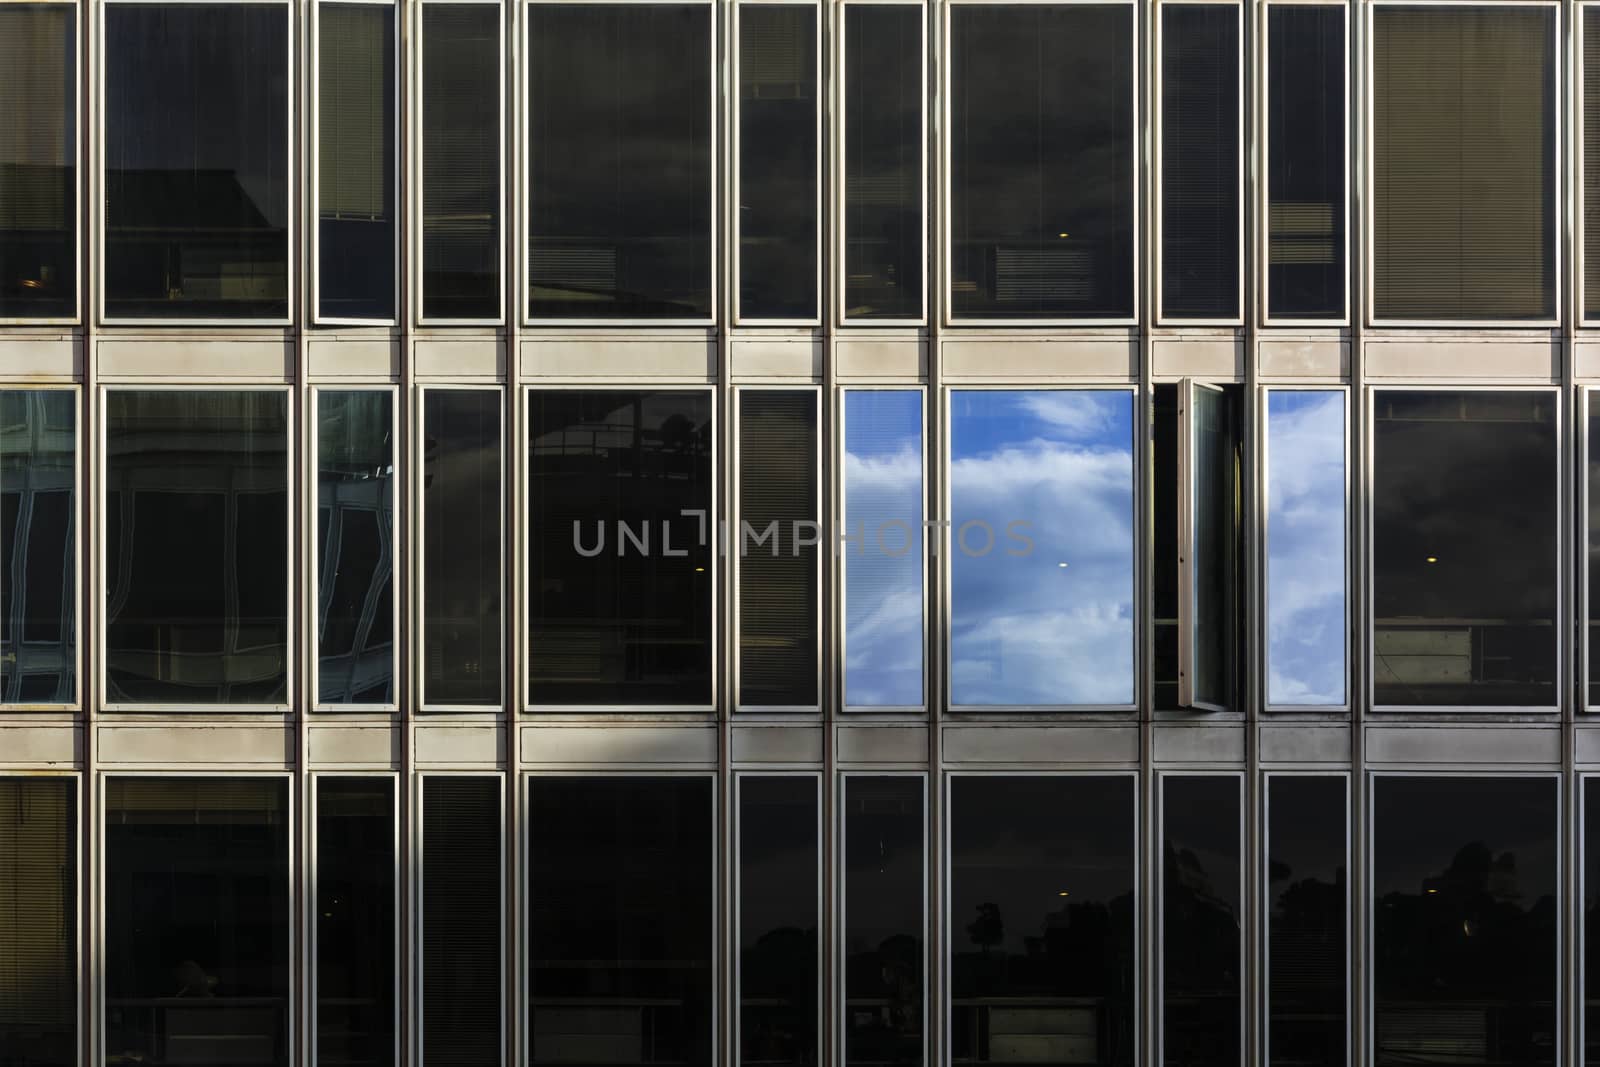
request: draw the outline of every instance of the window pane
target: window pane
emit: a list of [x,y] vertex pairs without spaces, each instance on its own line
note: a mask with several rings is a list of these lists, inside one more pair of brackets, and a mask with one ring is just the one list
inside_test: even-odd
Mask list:
[[918,707],[923,704],[924,616],[922,393],[911,390],[853,390],[845,392],[844,510],[842,535],[851,539],[839,547],[845,597],[845,705],[862,707]]
[[0,703],[72,703],[76,698],[76,454],[75,449],[76,393],[66,390],[0,390],[0,568]]
[[713,552],[710,533],[714,486],[712,463],[712,395],[707,390],[536,390],[529,394],[529,460],[528,479],[529,701],[539,705],[708,705],[712,702]]
[[1559,498],[1555,394],[1539,392],[1383,392],[1376,393],[1373,466],[1374,701],[1381,705],[1447,705],[1554,706],[1556,702]]
[[950,483],[952,518],[951,701],[957,705],[1128,705],[1134,701],[1134,534],[1133,395],[1127,391],[970,391],[950,395]]
[[209,319],[280,319],[288,317],[288,8],[282,4],[168,4],[110,4],[105,10],[105,311],[109,317]]
[[387,777],[320,777],[316,779],[316,864],[314,875],[316,930],[316,1054],[321,1064],[386,1064],[397,1059],[396,1004],[396,858],[394,779]]
[[1479,7],[1385,7],[1373,10],[1373,218],[1375,315],[1381,318],[1451,320],[1551,318],[1555,312],[1556,209],[1553,194],[1556,136],[1554,8],[1498,5]]
[[285,391],[118,390],[105,393],[106,683],[109,702],[149,704],[275,704],[288,702],[288,396]]
[[423,823],[421,849],[420,1020],[422,1061],[439,1067],[491,1067],[501,1063],[502,873],[501,857],[502,835],[500,781],[496,776],[423,776],[422,781]]
[[847,318],[921,318],[923,302],[923,100],[922,6],[854,4],[844,6],[844,188],[845,270],[844,313]]
[[322,390],[317,393],[318,441],[318,702],[330,704],[392,704],[395,699],[394,610],[393,601],[395,478],[392,407],[394,394],[387,390],[361,391]]
[[174,1054],[216,1067],[290,1064],[289,1026],[291,1008],[288,780],[234,775],[227,778],[108,778],[105,783],[105,1064],[170,1062]]
[[0,8],[0,69],[8,73],[0,82],[0,318],[67,318],[76,315],[77,200],[76,195],[76,8],[68,5],[7,5]]
[[1162,824],[1161,929],[1162,973],[1161,1062],[1186,1067],[1219,1067],[1241,1063],[1242,1013],[1241,779],[1234,775],[1163,775],[1162,782]]
[[1577,948],[1581,1001],[1579,1021],[1584,1042],[1575,1057],[1586,1067],[1600,1063],[1600,780],[1588,776],[1582,780],[1581,810],[1579,814],[1582,829],[1580,878],[1583,889],[1579,918],[1583,939],[1581,948]]
[[742,776],[738,777],[738,947],[740,1064],[806,1065],[819,1063],[819,1014],[818,933],[823,896],[819,869],[818,779],[813,776]]
[[541,4],[529,6],[529,79],[530,315],[543,318],[708,318],[712,313],[711,7],[704,4]]
[[1267,703],[1282,706],[1343,705],[1347,700],[1347,495],[1345,395],[1340,391],[1271,390],[1267,394],[1265,463],[1266,469]]
[[328,318],[391,319],[395,316],[396,193],[395,8],[368,4],[321,3],[318,13],[319,82],[318,86],[319,314]]
[[1267,777],[1267,869],[1268,885],[1267,976],[1268,1064],[1286,1067],[1344,1067],[1347,1063],[1347,997],[1349,916],[1347,782],[1343,776],[1272,775]]
[[851,776],[844,778],[843,873],[844,1062],[847,1067],[893,1064],[924,1063],[925,931],[926,881],[924,842],[924,779],[912,776]]
[[529,781],[528,950],[530,1064],[664,1064],[711,1067],[715,994],[713,979],[714,908],[713,781],[708,777],[603,777],[534,777]]
[[1345,313],[1346,258],[1345,247],[1345,7],[1284,5],[1267,8],[1268,59],[1266,97],[1267,115],[1268,247],[1267,266],[1268,316],[1276,318],[1342,318]]
[[1234,707],[1238,585],[1236,532],[1239,524],[1239,495],[1236,488],[1238,434],[1230,395],[1217,388],[1192,383],[1188,391],[1191,406],[1187,429],[1190,436],[1188,482],[1179,490],[1189,494],[1190,539],[1185,549],[1191,582],[1191,631],[1179,637],[1189,643],[1192,694],[1189,703],[1197,706]]
[[955,1063],[1017,1064],[1047,1062],[1129,1067],[1135,1062],[1137,948],[1135,782],[1131,776],[969,777],[950,779],[951,1057]]
[[432,389],[424,394],[423,654],[425,666],[424,703],[434,705],[497,705],[501,704],[502,592],[502,426],[500,390]]
[[1380,1067],[1396,1067],[1438,1059],[1445,1048],[1452,1064],[1556,1064],[1559,889],[1557,782],[1551,778],[1379,777],[1374,781],[1372,818],[1374,1062]]
[[1587,466],[1588,513],[1586,535],[1588,598],[1587,604],[1588,614],[1586,632],[1588,655],[1587,704],[1592,708],[1600,705],[1600,592],[1600,399],[1592,392],[1587,395],[1588,410],[1584,414],[1588,421]]
[[1586,319],[1600,317],[1600,57],[1600,16],[1586,8],[1580,8],[1582,31],[1582,77],[1580,89],[1582,96],[1582,162],[1583,186],[1581,190],[1583,219],[1583,314]]
[[0,1062],[12,1067],[67,1067],[78,1062],[77,1001],[77,807],[73,780],[62,777],[0,777]]
[[1133,8],[1125,5],[963,5],[950,10],[952,85],[951,119],[952,309],[955,315],[990,318],[1124,318],[1134,316]]
[[499,229],[501,144],[499,5],[422,4],[422,314],[426,319],[500,319],[500,246]]
[[820,539],[817,394],[810,390],[740,390],[739,395],[739,664],[740,706],[812,707],[819,704],[818,629],[818,543]]

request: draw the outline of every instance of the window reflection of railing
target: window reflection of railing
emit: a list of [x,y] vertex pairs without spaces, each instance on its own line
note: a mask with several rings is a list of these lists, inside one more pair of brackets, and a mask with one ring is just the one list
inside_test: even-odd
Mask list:
[[1105,999],[1096,997],[1006,996],[955,998],[952,1003],[952,1060],[957,1063],[1042,1064],[1099,1064],[1111,1062],[1105,1040],[1106,1029],[1104,1025]]
[[[1453,1001],[1447,1005],[1379,998],[1377,1007],[1375,1059],[1378,1065],[1425,1064],[1472,1064],[1484,1067],[1510,1067],[1531,1062],[1554,1062],[1556,1006],[1547,1000],[1515,1005],[1504,1001]],[[1527,1035],[1530,1018],[1543,1012],[1548,1020],[1548,1046],[1542,1050],[1524,1044],[1516,1038]]]
[[[1454,695],[1461,703],[1549,703],[1555,661],[1553,619],[1459,618],[1380,618],[1374,621],[1373,668],[1375,685],[1426,697],[1428,703],[1449,702]],[[1537,677],[1535,667],[1547,663],[1552,675]],[[1499,691],[1506,699],[1485,700],[1485,690]],[[1525,689],[1527,698],[1517,695]]]
[[111,1064],[139,1064],[148,1067],[170,1064],[203,1064],[209,1067],[247,1067],[278,1064],[285,1062],[285,1002],[277,997],[197,997],[111,998],[107,1002],[106,1063]]
[[667,997],[535,997],[530,1002],[533,1009],[531,1021],[532,1062],[543,1064],[686,1064],[681,1046],[670,1037],[695,1022],[681,1018],[687,1007],[684,999]]

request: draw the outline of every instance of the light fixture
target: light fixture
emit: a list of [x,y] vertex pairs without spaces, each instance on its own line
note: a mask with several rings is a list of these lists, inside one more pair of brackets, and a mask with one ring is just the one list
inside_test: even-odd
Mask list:
[[694,568],[696,573],[703,573],[706,569],[702,566],[698,566]]
[[1429,564],[1434,564],[1438,562],[1438,557],[1430,555],[1430,556],[1425,557],[1425,562]]
[[1058,894],[1059,897],[1064,898],[1068,897],[1069,895],[1068,891],[1060,891]]
[[1065,232],[1061,232],[1057,234],[1059,239],[1065,239],[1069,237],[1069,233]]

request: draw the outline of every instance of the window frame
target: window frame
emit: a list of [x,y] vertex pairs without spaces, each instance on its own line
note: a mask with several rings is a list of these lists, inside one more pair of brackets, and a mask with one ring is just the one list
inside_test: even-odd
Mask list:
[[[1178,583],[1178,703],[1181,708],[1212,712],[1234,711],[1229,705],[1197,699],[1195,677],[1202,582],[1200,552],[1201,511],[1198,467],[1200,424],[1196,416],[1195,396],[1202,391],[1217,395],[1227,402],[1227,394],[1221,384],[1187,377],[1178,382],[1178,431],[1176,435],[1179,498],[1176,510],[1179,559],[1176,567]],[[1232,642],[1224,635],[1224,668],[1230,652],[1237,657],[1237,637]],[[1246,536],[1242,514],[1235,522],[1233,532],[1239,542]],[[1227,619],[1237,634],[1239,618]],[[1244,496],[1235,486],[1235,499]],[[1238,613],[1243,615],[1243,603],[1238,604]],[[1225,692],[1234,688],[1224,681]],[[1227,693],[1240,698],[1243,693]],[[1237,435],[1242,444],[1243,432]],[[1232,547],[1238,552],[1237,541]]]
[[1598,606],[1592,603],[1589,588],[1592,571],[1588,539],[1600,531],[1591,529],[1589,516],[1591,507],[1589,450],[1592,444],[1588,427],[1591,412],[1600,417],[1600,385],[1579,385],[1576,392],[1578,406],[1574,429],[1577,452],[1576,470],[1577,494],[1575,503],[1583,535],[1577,562],[1577,628],[1580,638],[1577,644],[1576,682],[1578,690],[1576,710],[1580,715],[1600,711],[1600,705],[1590,698],[1589,672],[1600,650],[1590,648],[1592,641],[1590,612]]
[[[1600,774],[1579,771],[1575,774],[1571,800],[1573,829],[1571,837],[1576,843],[1572,850],[1574,870],[1570,879],[1561,871],[1563,886],[1570,880],[1574,883],[1573,931],[1570,939],[1562,937],[1562,941],[1568,943],[1573,957],[1575,974],[1572,988],[1573,1046],[1581,1059],[1586,1044],[1589,995],[1585,957],[1587,948],[1586,939],[1592,933],[1600,933],[1588,929],[1586,901],[1587,821],[1585,817],[1586,795],[1590,788],[1600,788]],[[1567,850],[1568,839],[1564,834],[1558,841],[1558,857]],[[1563,788],[1563,795],[1558,798],[1558,811],[1570,802]]]
[[[1578,0],[1574,3],[1571,28],[1572,68],[1570,88],[1559,80],[1560,72],[1558,67],[1558,97],[1569,90],[1573,194],[1572,273],[1571,285],[1575,325],[1580,328],[1600,325],[1600,311],[1591,317],[1587,306],[1591,295],[1587,291],[1586,278],[1587,198],[1585,193],[1586,167],[1584,81],[1590,62],[1600,63],[1600,56],[1587,57],[1584,47],[1584,35],[1589,17],[1600,18],[1600,5],[1590,0]],[[1600,70],[1595,75],[1600,80]]]

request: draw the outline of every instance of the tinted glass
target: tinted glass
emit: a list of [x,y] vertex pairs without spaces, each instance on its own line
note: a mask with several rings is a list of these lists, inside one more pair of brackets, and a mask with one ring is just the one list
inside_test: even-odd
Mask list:
[[0,703],[72,703],[75,699],[76,576],[75,571],[76,523],[76,393],[68,390],[0,390],[0,569]]
[[396,1005],[396,858],[394,779],[386,777],[320,777],[316,779],[316,865],[315,869],[316,961],[316,1054],[320,1064],[390,1064],[397,1058]]
[[75,8],[67,4],[0,6],[0,69],[9,73],[0,82],[0,318],[65,318],[75,316],[77,239]]
[[606,4],[531,5],[529,9],[529,161],[530,315],[557,318],[708,318],[711,314],[712,110],[711,7],[704,4]]
[[1553,779],[1424,778],[1380,777],[1374,780],[1372,818],[1374,1064],[1389,1067],[1440,1059],[1442,1049],[1453,1064],[1556,1064],[1559,892],[1557,784]]
[[282,4],[182,4],[109,4],[104,12],[105,308],[107,316],[200,319],[278,319],[288,317],[288,48],[289,8]]
[[713,781],[707,776],[646,778],[610,777],[533,777],[529,783],[528,964],[530,1064],[604,1063],[614,1065],[670,1064],[685,1067],[712,1067],[715,988],[713,981],[714,911]]
[[819,867],[818,779],[813,776],[743,776],[738,777],[739,1063],[791,1065],[817,1064],[819,1053],[819,1008],[818,937],[822,892]]
[[952,309],[955,315],[986,318],[1125,318],[1134,315],[1133,9],[1126,5],[963,5],[951,8],[951,114]]
[[951,702],[958,705],[1127,705],[1134,701],[1134,532],[1133,395],[1127,391],[971,391],[955,391],[950,398],[951,575]]
[[420,977],[420,1043],[423,1062],[439,1067],[494,1067],[502,1063],[501,1000],[503,869],[501,863],[502,834],[500,780],[494,776],[429,776],[422,778],[422,797]]
[[318,10],[318,271],[319,314],[327,318],[392,319],[395,314],[396,194],[395,9],[368,4],[321,3]]
[[1587,1067],[1600,1063],[1600,782],[1593,778],[1584,778],[1581,787],[1582,850],[1580,874],[1583,891],[1579,917],[1582,933],[1582,943],[1578,960],[1582,1000],[1579,1017],[1583,1042],[1576,1058]]
[[1271,775],[1267,777],[1267,1063],[1316,1067],[1344,1067],[1347,1063],[1347,974],[1349,918],[1347,780],[1342,776]]
[[1236,442],[1238,438],[1230,396],[1219,389],[1192,384],[1188,394],[1190,398],[1187,484],[1179,491],[1190,493],[1190,529],[1184,553],[1191,581],[1191,631],[1182,638],[1189,642],[1193,704],[1214,707],[1233,706],[1237,585],[1235,536],[1239,521],[1236,485]]
[[922,317],[924,274],[922,133],[923,111],[922,7],[857,3],[844,6],[843,134],[844,198],[844,313],[847,318],[918,318]]
[[844,988],[844,1061],[847,1067],[924,1063],[925,923],[924,780],[918,776],[851,776],[844,778],[842,960]]
[[77,809],[74,780],[66,778],[0,778],[0,1062],[12,1067],[67,1067],[78,1062],[77,1002]]
[[1600,705],[1600,640],[1600,580],[1600,404],[1593,393],[1587,399],[1588,411],[1583,414],[1588,419],[1587,468],[1588,511],[1586,533],[1588,600],[1588,616],[1586,630],[1588,657],[1587,699],[1590,706]]
[[422,4],[422,12],[422,252],[422,315],[430,319],[500,319],[500,159],[500,5]]
[[845,705],[919,707],[923,702],[924,565],[922,530],[924,511],[922,421],[922,395],[919,391],[853,390],[844,393],[844,511],[839,549],[845,600]]
[[1135,978],[1137,956],[1135,781],[1132,777],[973,777],[950,780],[950,908],[951,1053],[953,1062],[1011,1064],[1048,1062],[1128,1067],[1135,1062],[1137,1019]]
[[1582,53],[1586,60],[1581,64],[1582,123],[1581,138],[1583,237],[1583,285],[1582,304],[1585,319],[1600,317],[1600,65],[1593,58],[1600,55],[1600,20],[1586,8],[1581,10]]
[[1189,1067],[1220,1067],[1242,1063],[1242,931],[1241,779],[1233,775],[1163,775],[1162,788],[1161,950],[1162,954],[1161,1062]]
[[1553,706],[1556,702],[1559,492],[1555,395],[1535,392],[1378,392],[1374,399],[1373,514],[1374,698],[1379,705],[1464,705]]
[[190,390],[110,391],[104,397],[105,472],[106,696],[114,704],[279,704],[288,702],[288,589],[289,585],[288,394],[280,390],[248,391]]
[[294,994],[290,981],[289,820],[287,779],[237,776],[226,778],[110,778],[105,781],[104,908],[104,1064],[171,1062],[174,1055],[214,1067],[290,1064],[289,1024]]
[[1150,453],[1154,491],[1151,506],[1152,526],[1152,579],[1153,631],[1152,654],[1154,705],[1162,709],[1176,709],[1179,705],[1179,643],[1178,622],[1179,598],[1179,511],[1180,481],[1178,473],[1180,384],[1158,384],[1153,387]]
[[539,705],[708,705],[712,702],[713,476],[712,395],[707,391],[537,390],[529,395],[528,552],[530,702]]

